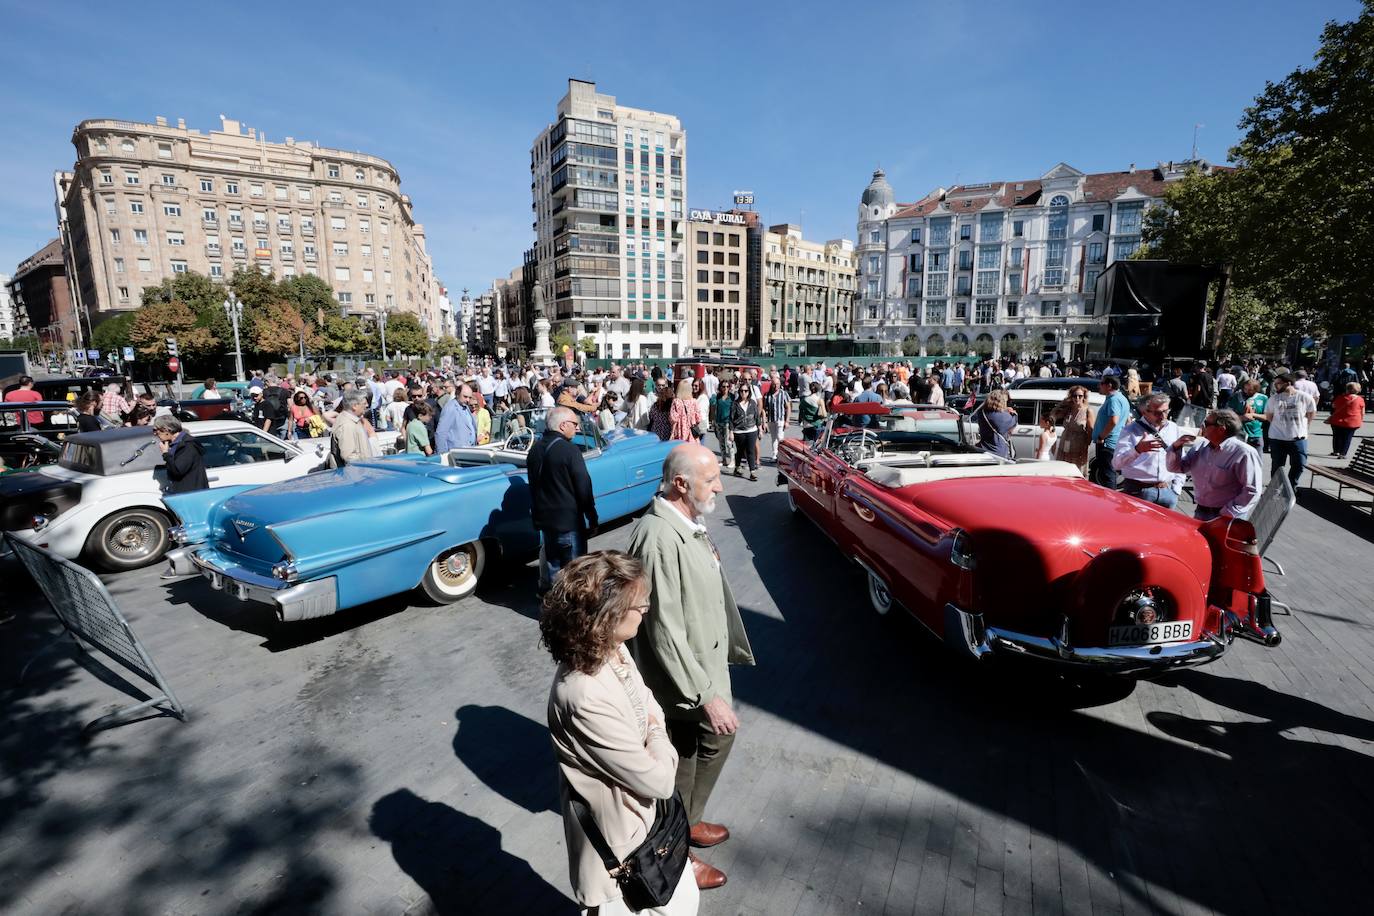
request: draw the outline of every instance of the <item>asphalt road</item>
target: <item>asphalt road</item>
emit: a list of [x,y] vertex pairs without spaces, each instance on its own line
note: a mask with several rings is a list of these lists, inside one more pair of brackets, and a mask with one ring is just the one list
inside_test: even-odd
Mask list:
[[[903,620],[878,618],[867,609],[861,576],[812,525],[791,518],[769,467],[757,483],[730,478],[711,525],[761,663],[734,678],[743,727],[707,816],[731,826],[733,839],[704,855],[731,876],[726,888],[704,894],[702,913],[1288,913],[1363,909],[1368,895],[1360,864],[1374,857],[1374,721],[1373,523],[1323,491],[1306,492],[1270,554],[1288,570],[1270,586],[1295,608],[1276,651],[1239,643],[1217,664],[1152,683],[1082,687],[1037,670],[964,664]],[[2,599],[19,617],[0,631],[5,720],[0,736],[0,911],[20,913],[573,913],[544,710],[553,665],[537,643],[532,565],[493,573],[473,600],[437,609],[405,595],[326,619],[282,628],[262,606],[240,604],[197,580],[162,583],[157,567],[107,578],[110,589],[189,712],[189,722],[155,718],[81,739],[81,725],[128,699],[111,677],[67,647],[40,657],[21,686],[16,673],[56,629],[52,614],[21,572],[4,570]],[[624,523],[593,540],[596,548],[623,547],[631,528]]]

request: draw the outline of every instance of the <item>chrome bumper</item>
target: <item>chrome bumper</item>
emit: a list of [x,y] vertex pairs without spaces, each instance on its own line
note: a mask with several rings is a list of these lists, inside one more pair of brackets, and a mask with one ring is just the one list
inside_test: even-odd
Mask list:
[[204,544],[170,551],[166,556],[170,573],[179,576],[198,573],[208,580],[212,588],[229,592],[242,601],[255,601],[273,606],[279,621],[290,622],[331,615],[338,610],[336,578],[331,577],[290,585],[279,580],[262,577],[244,570],[223,565],[204,555]]
[[1072,646],[1068,634],[1068,617],[1064,618],[1060,634],[1054,637],[1033,636],[985,625],[982,615],[965,610],[951,603],[945,606],[945,641],[962,653],[977,659],[993,654],[1029,657],[1106,673],[1126,674],[1163,671],[1173,668],[1200,665],[1216,659],[1226,650],[1229,641],[1212,637],[1197,641],[1146,646],[1105,648]]

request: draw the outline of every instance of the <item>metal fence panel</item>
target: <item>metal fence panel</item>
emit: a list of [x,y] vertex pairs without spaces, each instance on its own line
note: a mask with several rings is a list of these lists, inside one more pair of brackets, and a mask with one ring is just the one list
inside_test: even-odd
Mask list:
[[135,718],[148,709],[157,708],[185,722],[185,711],[134,633],[101,580],[92,572],[50,552],[7,533],[5,537],[14,553],[40,588],[61,623],[83,649],[89,644],[159,690],[160,695],[102,717],[86,725],[88,731],[109,727]]
[[1258,504],[1251,514],[1249,519],[1256,531],[1260,555],[1265,554],[1275,538],[1282,524],[1296,502],[1296,494],[1286,473],[1274,474],[1269,484],[1265,489]]

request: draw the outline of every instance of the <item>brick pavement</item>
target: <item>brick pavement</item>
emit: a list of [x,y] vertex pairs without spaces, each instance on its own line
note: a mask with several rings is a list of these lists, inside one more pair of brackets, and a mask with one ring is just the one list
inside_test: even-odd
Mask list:
[[[908,623],[868,612],[861,579],[814,527],[791,518],[767,468],[757,484],[730,478],[713,527],[761,663],[735,678],[744,726],[708,815],[731,824],[735,837],[704,855],[732,875],[726,888],[705,895],[702,913],[1259,913],[1354,909],[1365,896],[1358,864],[1373,854],[1374,777],[1374,620],[1370,616],[1374,522],[1321,492],[1306,492],[1272,552],[1289,571],[1270,585],[1296,608],[1277,651],[1239,643],[1217,664],[1156,683],[1080,687],[1034,671],[964,665]],[[7,685],[53,624],[23,579],[6,575],[4,598],[21,616],[2,632],[5,726],[0,736],[0,910],[19,913],[92,912],[572,913],[543,709],[551,667],[538,645],[528,569],[492,577],[474,599],[452,608],[412,607],[405,596],[325,620],[279,629],[264,609],[237,603],[195,581],[162,584],[155,568],[108,578],[111,589],[185,704],[191,721],[153,719],[80,740],[79,726],[123,698],[60,652],[39,663],[24,686]],[[625,524],[597,537],[594,547],[623,547],[631,529]]]

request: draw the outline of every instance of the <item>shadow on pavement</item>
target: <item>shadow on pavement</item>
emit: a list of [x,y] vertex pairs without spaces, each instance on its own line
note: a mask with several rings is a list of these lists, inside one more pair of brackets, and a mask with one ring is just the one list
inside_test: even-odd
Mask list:
[[[1069,849],[1109,878],[1107,909],[1122,907],[1118,894],[1165,912],[1176,912],[1190,901],[1228,913],[1362,910],[1366,897],[1362,876],[1339,865],[1374,856],[1374,839],[1364,826],[1374,819],[1374,759],[1353,749],[1292,739],[1283,730],[1300,726],[1370,740],[1374,725],[1309,701],[1234,679],[1190,671],[1174,678],[1179,687],[1269,721],[1236,725],[1189,718],[1192,700],[1148,719],[1158,732],[1128,726],[1115,709],[1107,717],[1074,711],[1093,702],[1062,702],[1075,693],[1055,677],[1028,668],[963,662],[906,621],[878,617],[869,609],[861,576],[810,523],[790,518],[783,492],[727,497],[753,555],[754,569],[783,618],[742,609],[759,666],[732,674],[737,698],[915,777],[997,817],[1007,833],[1006,849],[992,851],[993,867],[1004,870],[1009,895],[1017,896],[1021,876],[1028,901],[1031,874],[1053,866],[1053,887],[1059,889],[1055,846]],[[960,828],[952,815],[913,809],[906,830],[929,830],[924,849],[951,857],[949,883],[954,884]],[[1239,643],[1232,652],[1259,651]]]
[[[1298,500],[1303,507],[1318,517],[1338,527],[1350,535],[1360,538],[1374,544],[1374,518],[1371,519],[1370,498],[1363,493],[1346,488],[1347,499],[1339,499],[1334,495],[1315,488],[1303,488],[1298,490]],[[1358,500],[1360,505],[1352,504],[1351,499]]]
[[437,914],[502,913],[558,914],[578,912],[575,904],[537,874],[526,861],[502,850],[500,832],[482,821],[443,804],[426,800],[403,788],[380,798],[373,806],[368,825],[375,836],[390,843],[394,862],[426,892]]
[[457,731],[453,740],[453,750],[458,759],[489,788],[530,812],[559,811],[559,799],[555,781],[556,764],[547,726],[499,706],[464,705],[455,712]]

